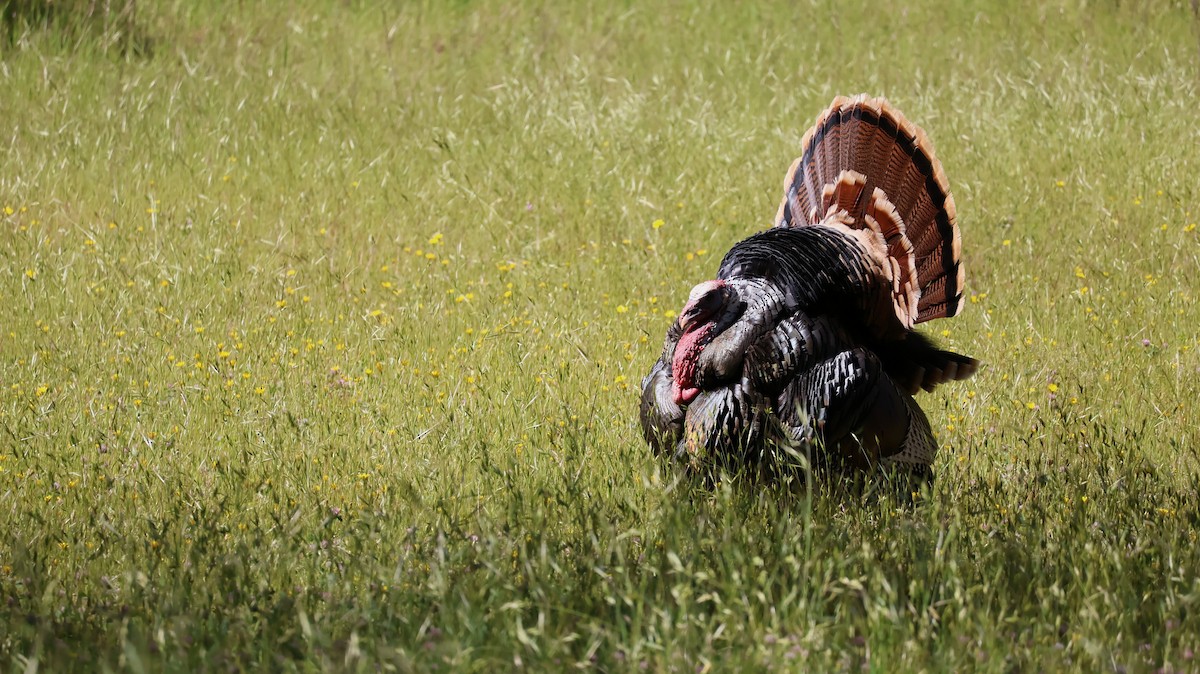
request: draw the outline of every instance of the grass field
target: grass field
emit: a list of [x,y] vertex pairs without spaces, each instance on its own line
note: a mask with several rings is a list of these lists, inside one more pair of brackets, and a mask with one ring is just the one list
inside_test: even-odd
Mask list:
[[[0,60],[0,298],[0,663],[10,671],[197,670],[604,671],[1200,671],[1200,492],[1196,456],[1200,367],[1200,19],[1186,2],[909,3],[886,10],[862,0],[760,3],[652,1],[593,8],[566,2],[143,3],[120,22],[17,15]],[[825,482],[807,493],[727,483],[711,494],[679,482],[646,451],[636,419],[637,390],[690,286],[711,276],[728,246],[769,223],[804,130],[837,93],[880,93],[929,131],[956,195],[970,298],[962,317],[925,325],[926,332],[987,364],[975,379],[920,398],[942,442],[934,486],[913,505]]]

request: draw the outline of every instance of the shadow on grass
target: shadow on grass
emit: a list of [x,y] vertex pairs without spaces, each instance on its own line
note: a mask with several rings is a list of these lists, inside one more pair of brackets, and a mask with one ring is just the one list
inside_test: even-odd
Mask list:
[[0,0],[0,55],[18,47],[26,37],[37,34],[49,35],[62,47],[76,48],[89,42],[104,51],[112,49],[123,55],[146,56],[150,54],[153,46],[151,37],[138,19],[137,0]]
[[[856,670],[890,662],[889,670],[1018,671],[1100,668],[1115,661],[1136,670],[1177,660],[1200,630],[1200,585],[1194,574],[1197,489],[1169,478],[1135,453],[1138,434],[1116,435],[1097,425],[1090,436],[1068,448],[1057,443],[1031,460],[999,461],[977,476],[945,475],[911,502],[876,482],[819,481],[808,488],[723,480],[712,489],[685,478],[639,488],[594,479],[583,443],[563,442],[557,468],[531,474],[518,464],[497,462],[486,446],[472,449],[483,477],[469,490],[422,491],[403,476],[392,476],[386,492],[395,496],[355,513],[298,508],[288,490],[231,469],[213,487],[182,495],[177,507],[119,523],[97,520],[98,548],[67,566],[51,534],[14,544],[10,571],[0,576],[0,623],[11,627],[0,654],[13,663],[32,656],[54,669],[138,660],[145,669],[381,668],[489,671],[514,667],[676,670],[754,668],[789,661],[811,671]],[[630,447],[616,459],[631,462],[639,448]]]

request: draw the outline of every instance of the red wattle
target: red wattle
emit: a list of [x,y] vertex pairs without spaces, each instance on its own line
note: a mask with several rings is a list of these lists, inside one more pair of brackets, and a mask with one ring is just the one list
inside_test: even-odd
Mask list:
[[685,405],[690,403],[698,396],[700,389],[694,387],[682,388],[675,384],[673,388],[673,394],[675,405]]
[[713,325],[709,323],[684,334],[677,345],[672,365],[673,383],[673,397],[677,405],[686,404],[690,402],[699,394],[699,390],[694,384],[695,377],[699,356],[713,329]]

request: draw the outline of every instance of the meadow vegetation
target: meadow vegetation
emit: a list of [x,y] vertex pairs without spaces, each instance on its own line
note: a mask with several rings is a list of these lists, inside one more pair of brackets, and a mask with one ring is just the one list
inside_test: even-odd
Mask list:
[[[1200,51],[1200,20],[1187,2],[716,2],[322,2],[292,3],[143,2],[119,20],[83,27],[14,14],[0,57],[0,299],[0,664],[14,671],[175,670],[625,671],[1188,671],[1200,668],[1200,499],[1195,451],[1200,371]],[[711,277],[729,245],[770,223],[803,132],[836,93],[882,94],[930,132],[957,199],[970,298],[961,317],[924,326],[937,339],[986,363],[975,379],[921,397],[941,442],[934,485],[910,504],[872,486],[822,483],[807,491],[727,481],[711,492],[681,481],[647,452],[636,419],[637,387],[692,284]]]

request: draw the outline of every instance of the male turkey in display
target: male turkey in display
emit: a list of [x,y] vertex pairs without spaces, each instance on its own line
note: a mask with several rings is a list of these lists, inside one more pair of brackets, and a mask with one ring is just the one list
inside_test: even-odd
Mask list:
[[881,98],[838,97],[804,136],[802,156],[790,166],[774,227],[737,243],[723,259],[716,278],[696,285],[676,322],[668,330],[662,355],[642,382],[641,421],[646,439],[656,453],[673,457],[699,472],[756,465],[781,449],[802,454],[815,463],[859,467],[898,465],[913,474],[927,476],[937,448],[929,423],[912,394],[973,375],[978,361],[939,348],[912,328],[915,324],[959,312],[964,278],[954,204],[943,172],[925,134]]

